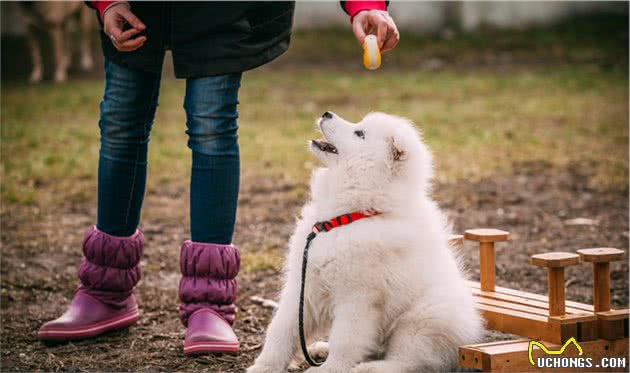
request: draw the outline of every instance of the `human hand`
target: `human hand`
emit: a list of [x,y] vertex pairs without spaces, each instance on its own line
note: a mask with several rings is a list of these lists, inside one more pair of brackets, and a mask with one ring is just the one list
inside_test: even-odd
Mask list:
[[[128,2],[121,2],[113,4],[103,12],[103,24],[105,34],[109,36],[115,48],[120,51],[125,52],[131,52],[141,47],[147,39],[145,35],[132,39],[133,36],[147,28],[131,11]],[[127,23],[133,28],[123,31],[123,27]]]
[[362,10],[353,17],[352,28],[358,42],[362,47],[366,35],[376,33],[380,50],[384,52],[391,50],[399,43],[400,35],[395,23],[387,11],[377,10]]

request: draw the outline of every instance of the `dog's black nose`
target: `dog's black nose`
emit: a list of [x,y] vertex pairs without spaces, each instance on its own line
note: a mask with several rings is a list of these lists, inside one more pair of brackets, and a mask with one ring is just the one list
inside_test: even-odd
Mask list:
[[332,119],[333,118],[333,114],[327,111],[322,115],[322,118],[328,119]]

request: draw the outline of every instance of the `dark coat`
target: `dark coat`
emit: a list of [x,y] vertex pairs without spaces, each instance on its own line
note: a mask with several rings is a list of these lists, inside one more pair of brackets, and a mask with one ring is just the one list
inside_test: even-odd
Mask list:
[[179,78],[191,78],[245,71],[262,65],[274,59],[286,51],[289,46],[295,2],[181,2],[131,2],[131,10],[147,26],[141,35],[146,35],[147,39],[143,46],[132,52],[121,52],[115,49],[108,37],[101,29],[102,46],[105,57],[119,64],[133,69],[152,72],[161,72],[165,50],[172,50],[175,75]]

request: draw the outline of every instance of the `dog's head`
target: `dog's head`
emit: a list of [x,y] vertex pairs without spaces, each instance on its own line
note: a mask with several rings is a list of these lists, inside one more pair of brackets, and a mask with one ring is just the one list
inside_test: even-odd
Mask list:
[[432,162],[430,152],[422,140],[419,132],[411,122],[404,118],[383,113],[369,113],[358,123],[352,123],[331,112],[325,112],[317,122],[323,136],[322,140],[311,140],[310,149],[328,168],[327,173],[331,180],[323,181],[327,183],[338,183],[339,178],[345,179],[339,189],[368,190],[378,190],[385,191],[394,188],[400,192],[401,188],[427,191],[432,173]]

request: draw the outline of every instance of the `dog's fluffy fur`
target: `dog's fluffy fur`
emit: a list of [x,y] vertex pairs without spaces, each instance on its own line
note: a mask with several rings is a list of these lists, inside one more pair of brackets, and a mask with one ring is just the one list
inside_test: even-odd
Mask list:
[[383,213],[318,235],[310,248],[305,295],[305,330],[310,343],[325,337],[329,340],[328,358],[322,366],[309,368],[308,372],[396,373],[447,370],[455,365],[458,346],[476,342],[483,328],[456,256],[448,243],[450,228],[446,217],[429,195],[432,166],[431,154],[411,122],[403,118],[381,113],[371,113],[355,125],[334,114],[324,115],[318,124],[326,140],[311,142],[311,150],[327,167],[315,170],[312,178],[310,202],[305,205],[289,245],[285,281],[278,308],[269,327],[262,353],[247,373],[276,373],[286,371],[293,357],[300,354],[298,332],[298,302],[300,289],[302,256],[306,239],[314,223],[350,212],[373,209]]

